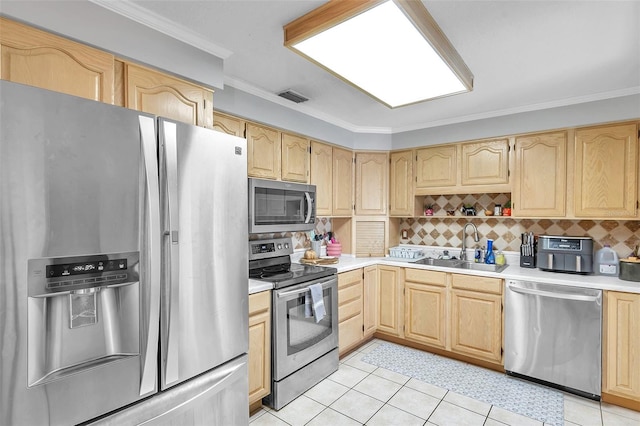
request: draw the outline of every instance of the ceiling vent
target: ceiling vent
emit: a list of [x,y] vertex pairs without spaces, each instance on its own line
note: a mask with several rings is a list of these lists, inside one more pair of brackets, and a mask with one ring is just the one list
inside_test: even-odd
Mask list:
[[296,103],[301,103],[309,100],[309,99],[298,93],[297,93],[290,89],[288,89],[278,93],[278,97],[279,96]]

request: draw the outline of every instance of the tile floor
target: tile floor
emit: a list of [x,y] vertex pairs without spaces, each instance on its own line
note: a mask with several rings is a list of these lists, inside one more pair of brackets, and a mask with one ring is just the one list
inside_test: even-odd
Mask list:
[[[264,407],[249,418],[252,426],[272,425],[279,426],[296,425],[323,426],[352,425],[384,425],[495,426],[511,425],[515,426],[544,425],[539,421],[513,413],[427,383],[361,361],[362,357],[376,347],[380,341],[373,340],[340,361],[339,370],[279,411]],[[565,393],[564,404],[564,418],[566,426],[640,426],[640,413],[605,403],[596,402]]]

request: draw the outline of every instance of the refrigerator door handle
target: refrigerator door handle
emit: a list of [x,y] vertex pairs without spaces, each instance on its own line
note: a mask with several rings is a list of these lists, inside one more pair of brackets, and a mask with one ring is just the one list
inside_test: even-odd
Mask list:
[[147,232],[148,254],[148,275],[146,280],[149,290],[149,303],[147,319],[148,329],[146,347],[143,363],[139,394],[144,395],[154,391],[156,384],[157,362],[157,345],[159,330],[160,284],[161,266],[160,262],[161,252],[161,234],[159,190],[155,122],[153,118],[146,116],[139,116],[139,122],[141,138],[142,153],[144,164],[145,179],[148,208],[148,228]]
[[169,232],[168,255],[169,268],[168,285],[170,303],[168,317],[168,329],[165,372],[164,379],[165,385],[169,385],[179,380],[179,326],[177,313],[179,309],[179,291],[178,287],[179,273],[179,240],[178,225],[179,221],[178,202],[177,139],[177,127],[175,123],[159,120],[162,131],[163,143],[165,154],[166,179],[168,208],[167,208]]
[[312,200],[310,196],[309,192],[305,192],[306,201],[307,205],[307,213],[304,224],[305,223],[309,223],[311,218],[312,210]]

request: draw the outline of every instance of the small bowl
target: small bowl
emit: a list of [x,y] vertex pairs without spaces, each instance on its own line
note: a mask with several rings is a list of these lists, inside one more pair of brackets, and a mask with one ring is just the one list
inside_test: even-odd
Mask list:
[[493,216],[494,214],[495,213],[491,210],[485,210],[485,213],[484,211],[485,216]]

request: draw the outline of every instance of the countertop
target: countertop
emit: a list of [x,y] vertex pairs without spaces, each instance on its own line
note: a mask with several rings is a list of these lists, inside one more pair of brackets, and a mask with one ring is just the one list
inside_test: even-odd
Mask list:
[[[456,268],[431,266],[411,263],[416,259],[402,259],[386,257],[357,258],[351,255],[341,255],[337,264],[328,265],[337,269],[339,273],[378,264],[393,266],[432,270],[470,275],[487,276],[508,279],[520,280],[580,287],[640,294],[640,282],[625,281],[618,278],[598,275],[584,275],[543,271],[536,268],[523,268],[519,266],[518,253],[506,253],[505,254],[509,266],[501,272],[497,273],[484,271],[462,270]],[[249,279],[249,294],[271,289],[273,285],[261,281]],[[304,252],[296,252],[291,257],[293,262],[298,262]]]

